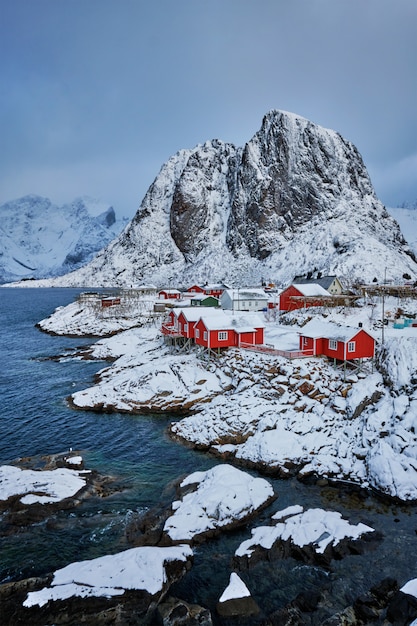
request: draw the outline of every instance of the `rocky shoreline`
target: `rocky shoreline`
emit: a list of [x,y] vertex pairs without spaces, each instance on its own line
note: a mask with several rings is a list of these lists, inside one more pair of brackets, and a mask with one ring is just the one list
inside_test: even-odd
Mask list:
[[[223,472],[230,466],[250,485],[249,473],[238,469],[254,470],[266,478],[290,478],[296,476],[299,481],[327,486],[335,485],[347,492],[372,493],[384,501],[411,504],[417,501],[417,468],[413,460],[417,439],[413,410],[417,396],[413,356],[402,370],[398,364],[406,342],[385,341],[385,367],[374,371],[337,371],[331,364],[315,359],[293,361],[231,350],[214,360],[203,360],[193,353],[179,354],[165,346],[155,327],[144,326],[137,328],[107,330],[107,337],[74,356],[105,361],[108,365],[96,375],[93,387],[75,393],[67,400],[73,409],[103,412],[170,414],[174,418],[167,431],[172,439],[220,459]],[[292,560],[331,572],[335,561],[372,553],[385,538],[378,529],[364,530],[360,537],[346,520],[337,520],[333,538],[327,510],[296,512],[293,518],[304,513],[315,516],[313,525],[302,520],[301,527],[310,529],[305,543],[287,532],[286,518],[251,532],[276,533],[276,539],[254,545],[250,557],[234,555],[230,563],[230,589],[212,611],[185,601],[174,592],[193,564],[192,550],[227,532],[253,525],[260,511],[271,504],[276,496],[267,489],[264,500],[243,514],[234,512],[235,496],[223,492],[224,487],[234,483],[229,476],[221,479],[208,475],[178,480],[176,498],[169,509],[161,507],[131,517],[125,531],[127,542],[141,559],[144,550],[178,550],[164,561],[165,581],[157,591],[125,588],[122,595],[91,596],[91,583],[86,582],[79,596],[59,597],[55,579],[63,575],[65,568],[47,576],[6,583],[0,587],[2,611],[7,625],[32,624],[137,624],[145,626],[230,626],[353,626],[384,625],[409,626],[417,617],[417,596],[393,577],[380,579],[345,608],[331,616],[325,606],[333,590],[323,584],[319,592],[300,592],[281,608],[267,612],[250,592],[252,571],[260,564]],[[17,532],[19,518],[22,526],[48,517],[55,504],[23,504],[18,496],[12,496],[2,514],[3,532]],[[118,487],[106,478],[91,473],[76,495],[58,506],[70,508],[89,495],[105,496]],[[60,323],[70,334],[75,329],[63,321],[64,310],[40,327],[48,332],[60,333]],[[66,465],[68,459],[61,455],[42,466],[44,471]],[[213,481],[212,490],[199,496],[188,510],[188,504],[205,481]],[[84,319],[84,336],[99,336],[93,332],[98,320]],[[189,536],[182,534],[193,516],[207,525],[194,525]],[[45,604],[24,605],[39,592],[47,598]],[[70,317],[77,326],[83,316],[72,307]],[[324,538],[335,539],[321,551],[317,550]],[[349,528],[346,535],[337,536],[345,521]],[[31,460],[21,460],[21,469],[29,469]],[[70,584],[81,584],[77,577]],[[414,338],[406,349],[414,347]]]

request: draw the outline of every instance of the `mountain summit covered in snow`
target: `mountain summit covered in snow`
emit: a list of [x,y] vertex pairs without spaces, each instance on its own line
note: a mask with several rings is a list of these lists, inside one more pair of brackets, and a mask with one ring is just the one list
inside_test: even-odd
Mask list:
[[15,280],[61,275],[70,272],[91,260],[93,256],[119,234],[127,220],[117,221],[114,209],[109,205],[86,197],[76,199],[72,203],[61,206],[54,205],[49,199],[35,195],[29,195],[0,206],[0,283]]
[[261,279],[284,283],[291,280],[294,275],[317,271],[341,276],[350,281],[369,281],[387,274],[391,279],[417,273],[417,263],[396,222],[377,198],[363,161],[356,147],[332,130],[325,129],[299,116],[281,111],[273,110],[264,116],[260,130],[242,148],[214,139],[192,149],[181,150],[165,163],[148,191],[131,223],[120,236],[83,268],[58,280],[61,285],[125,286],[137,283],[152,282],[158,285],[183,284],[191,281],[228,282],[238,285],[259,283]]

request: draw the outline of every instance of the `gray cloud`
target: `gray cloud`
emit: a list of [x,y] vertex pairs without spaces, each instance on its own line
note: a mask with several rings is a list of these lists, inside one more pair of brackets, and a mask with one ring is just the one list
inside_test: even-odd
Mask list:
[[73,0],[69,3],[52,0],[6,0],[0,27],[0,44],[2,148],[0,152],[0,203],[27,193],[39,193],[61,203],[84,193],[110,201],[119,213],[132,216],[162,164],[175,152],[216,137],[242,146],[258,130],[263,115],[272,108],[290,110],[326,127],[333,128],[355,144],[363,156],[380,199],[388,205],[417,199],[416,154],[417,83],[415,76],[417,49],[417,5],[415,0],[301,0],[209,0],[159,0],[149,4],[134,0]]

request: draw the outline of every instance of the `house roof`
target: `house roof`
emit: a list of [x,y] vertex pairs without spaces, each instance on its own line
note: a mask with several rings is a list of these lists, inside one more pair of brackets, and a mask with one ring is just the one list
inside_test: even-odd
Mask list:
[[179,290],[175,289],[162,289],[158,292],[161,293],[176,294],[180,294],[181,292]]
[[318,283],[309,283],[307,284],[295,284],[293,285],[302,295],[307,297],[314,296],[325,296],[329,297],[330,296],[329,292]]
[[174,309],[177,319],[182,312],[187,322],[197,322],[202,316],[201,309],[202,307],[186,307],[182,308],[178,308]]
[[313,319],[303,326],[299,335],[312,338],[323,338],[334,339],[345,343],[351,339],[357,334],[362,331],[372,336],[369,332],[361,328],[344,326],[341,326],[333,322],[325,322],[321,320]]
[[257,300],[261,299],[267,301],[269,297],[262,288],[242,288],[240,289],[228,289],[224,291],[224,294],[228,294],[231,300]]
[[328,290],[332,284],[335,280],[339,280],[336,275],[331,275],[329,276],[323,276],[319,278],[311,278],[309,279],[302,276],[296,276],[293,281],[293,285],[305,284],[309,284],[313,283],[321,286],[325,289]]
[[204,293],[196,293],[192,298],[193,301],[203,300],[210,299],[218,300],[218,298],[217,297],[210,294],[208,295]]
[[252,313],[241,312],[235,313],[230,311],[218,310],[213,310],[202,313],[200,308],[200,318],[208,330],[234,330],[239,333],[248,332],[252,332],[256,329],[265,327],[265,324],[259,316]]

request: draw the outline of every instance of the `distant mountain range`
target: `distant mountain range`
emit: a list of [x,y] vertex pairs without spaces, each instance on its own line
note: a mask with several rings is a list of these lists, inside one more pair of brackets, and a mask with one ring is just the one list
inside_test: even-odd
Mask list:
[[[413,242],[407,243],[397,222],[377,198],[361,156],[355,146],[338,134],[291,113],[273,110],[264,116],[260,130],[242,148],[214,139],[192,149],[181,150],[166,162],[150,187],[133,219],[123,232],[86,264],[75,271],[41,284],[69,286],[127,286],[151,282],[159,286],[190,284],[194,282],[225,282],[237,285],[259,284],[263,280],[280,284],[289,282],[294,275],[320,271],[324,274],[336,274],[348,283],[384,278],[401,279],[405,273],[417,278],[417,263]],[[404,216],[397,212],[399,221]]]
[[52,203],[49,199],[35,195],[29,195],[0,206],[0,283],[19,280],[63,275],[84,265],[93,258],[95,254],[115,238],[128,223],[128,219],[116,220],[115,210],[110,206],[90,198],[78,198],[69,204],[58,206]]
[[403,203],[400,207],[387,209],[398,223],[410,247],[417,256],[417,201],[413,203]]

